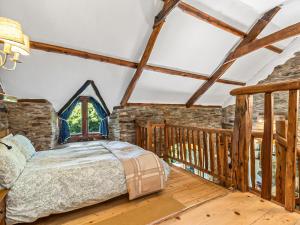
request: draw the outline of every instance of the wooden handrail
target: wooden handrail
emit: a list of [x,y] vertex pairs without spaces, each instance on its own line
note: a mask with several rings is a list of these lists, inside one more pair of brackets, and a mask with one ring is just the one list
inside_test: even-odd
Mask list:
[[231,129],[213,128],[210,128],[196,127],[187,126],[177,125],[166,124],[166,126],[177,128],[189,129],[194,130],[207,132],[211,133],[209,132],[218,133],[223,133],[232,134],[233,132],[233,130]]
[[240,88],[235,89],[230,92],[230,94],[234,96],[239,95],[246,95],[262,93],[270,93],[278,91],[285,91],[292,90],[296,90],[300,89],[300,80],[298,79],[296,80],[290,81],[280,82],[265,84],[254,85]]

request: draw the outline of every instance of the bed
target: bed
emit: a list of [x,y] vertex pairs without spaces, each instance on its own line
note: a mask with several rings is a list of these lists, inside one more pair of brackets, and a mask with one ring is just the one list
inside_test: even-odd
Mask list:
[[[149,154],[153,154],[134,145],[125,142],[107,141],[91,141],[93,142],[74,143],[62,148],[53,150],[37,152],[27,161],[25,166],[21,173],[11,186],[7,196],[6,205],[6,224],[26,223],[35,221],[39,218],[54,214],[61,213],[99,203],[124,194],[129,193],[129,198],[133,199],[163,189],[170,170],[168,165],[156,156],[162,169],[163,180],[159,187],[150,188],[149,180],[145,181],[144,187],[139,187],[135,181],[138,178],[129,173],[137,169],[131,167],[132,163],[144,158]],[[149,170],[149,164],[142,163],[138,166],[140,170]],[[141,193],[136,194],[136,187]],[[150,169],[156,174],[157,170]],[[145,177],[149,177],[148,173]]]

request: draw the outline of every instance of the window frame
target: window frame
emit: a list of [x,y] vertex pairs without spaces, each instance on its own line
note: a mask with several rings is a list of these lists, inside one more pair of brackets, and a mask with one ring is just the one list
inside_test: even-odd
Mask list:
[[82,129],[80,134],[71,134],[69,140],[68,138],[68,142],[72,142],[87,141],[100,140],[105,138],[99,133],[93,132],[89,132],[88,123],[88,109],[89,97],[87,96],[81,96],[79,97],[79,101],[81,104],[81,115],[82,125]]

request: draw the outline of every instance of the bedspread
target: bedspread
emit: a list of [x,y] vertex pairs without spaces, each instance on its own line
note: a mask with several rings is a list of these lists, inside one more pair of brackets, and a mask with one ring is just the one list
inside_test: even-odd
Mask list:
[[113,141],[103,144],[103,146],[112,152],[122,162],[126,178],[126,182],[130,200],[161,190],[165,187],[166,180],[165,177],[165,172],[163,167],[163,163],[158,156],[135,145],[126,142]]
[[[63,149],[38,152],[27,164],[24,170],[15,183],[7,195],[6,217],[7,224],[13,224],[23,222],[32,222],[39,218],[54,214],[65,212],[102,202],[120,195],[127,193],[126,179],[123,166],[120,160],[103,146],[109,142],[105,141],[99,141],[97,142],[75,143]],[[167,174],[169,168],[165,163],[164,166]]]

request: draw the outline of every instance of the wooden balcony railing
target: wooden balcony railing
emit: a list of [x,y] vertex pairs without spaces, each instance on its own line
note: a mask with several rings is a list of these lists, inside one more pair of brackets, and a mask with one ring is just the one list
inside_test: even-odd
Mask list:
[[[269,200],[273,199],[280,203],[284,204],[285,208],[290,211],[295,210],[296,196],[296,182],[297,140],[298,106],[299,98],[300,80],[251,86],[236,89],[230,92],[236,96],[236,107],[232,149],[233,153],[233,182],[235,187],[242,191],[249,191],[249,186],[248,182],[249,174],[248,170],[249,154],[250,149],[250,171],[253,190],[257,190],[255,183],[255,170],[254,142],[254,138],[261,138],[261,170],[262,176],[260,193],[262,198]],[[274,135],[273,119],[274,115],[273,98],[273,92],[278,92],[281,91],[289,91],[288,110],[288,122],[282,121],[276,122],[276,131]],[[253,94],[264,93],[264,128],[263,133],[252,133],[252,112]],[[274,151],[276,160],[275,173],[274,183],[273,179]],[[272,191],[274,185],[276,190],[274,195]]]
[[[165,159],[182,164],[186,168],[203,177],[214,181],[225,186],[230,186],[241,191],[252,191],[260,194],[262,198],[275,201],[281,204],[289,211],[295,211],[296,202],[300,206],[300,175],[300,152],[297,147],[297,137],[298,109],[300,81],[289,82],[261,85],[250,86],[233,90],[231,94],[236,96],[236,106],[234,128],[233,130],[223,129],[212,129],[174,125],[165,123],[137,123],[136,132],[136,137],[137,145],[154,152]],[[253,131],[252,128],[252,98],[252,94],[263,93],[265,98],[264,107],[264,131]],[[279,91],[289,91],[288,110],[288,121],[276,121],[274,124],[273,99],[273,93]],[[297,163],[298,161],[298,174],[296,173]],[[298,179],[298,184],[296,189],[296,179]]]
[[232,152],[231,143],[233,131],[225,129],[214,129],[180,126],[171,125],[166,123],[154,123],[149,122],[145,123],[137,123],[136,128],[136,144],[155,153],[166,160],[171,160],[180,163],[185,167],[189,167],[195,173],[203,177],[217,182],[225,186],[231,186],[232,178]]

